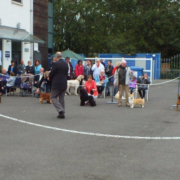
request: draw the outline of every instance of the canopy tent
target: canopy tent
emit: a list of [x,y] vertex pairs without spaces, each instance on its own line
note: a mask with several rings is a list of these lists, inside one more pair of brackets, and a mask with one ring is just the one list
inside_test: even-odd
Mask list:
[[[76,59],[79,60],[79,59],[83,60],[86,59],[82,56],[77,54],[69,49],[68,49],[64,51],[62,51],[62,55],[64,59],[65,58],[68,57],[72,59]],[[52,56],[55,57],[55,54]]]

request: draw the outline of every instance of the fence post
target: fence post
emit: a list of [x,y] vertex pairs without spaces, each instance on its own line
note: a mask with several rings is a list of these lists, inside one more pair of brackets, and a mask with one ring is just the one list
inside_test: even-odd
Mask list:
[[118,103],[113,101],[114,97],[114,85],[113,83],[111,90],[112,88],[111,98],[111,102],[106,102],[106,104],[116,104]]
[[180,93],[180,74],[179,72],[179,77],[178,90],[178,96]]

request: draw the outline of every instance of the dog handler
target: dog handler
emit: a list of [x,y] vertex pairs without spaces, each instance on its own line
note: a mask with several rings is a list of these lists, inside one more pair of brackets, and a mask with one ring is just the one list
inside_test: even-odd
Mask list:
[[128,101],[129,87],[129,80],[131,75],[132,77],[133,71],[126,65],[126,61],[124,60],[122,60],[120,65],[115,72],[114,79],[114,86],[119,86],[119,98],[118,107],[121,107],[122,105],[122,95],[125,89],[126,102],[126,106],[130,106]]
[[[49,74],[49,77],[52,82],[51,89],[51,98],[52,102],[59,114],[57,117],[58,118],[65,118],[65,114],[64,116],[65,111],[65,107],[64,98],[67,87],[67,83],[68,67],[67,63],[63,61],[61,52],[57,52],[56,55],[56,56],[58,60],[54,63],[52,65],[52,69]],[[59,99],[56,98],[59,97]]]

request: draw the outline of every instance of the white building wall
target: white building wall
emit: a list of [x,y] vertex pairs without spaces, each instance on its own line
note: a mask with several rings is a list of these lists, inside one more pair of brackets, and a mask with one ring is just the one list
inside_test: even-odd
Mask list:
[[18,3],[13,3],[13,1],[11,0],[0,0],[0,5],[1,3],[0,10],[0,17],[2,24],[0,25],[12,27],[16,28],[18,23],[22,24],[20,26],[21,29],[25,29],[26,31],[30,32],[30,14],[31,0],[23,0],[23,1],[22,5],[18,5]]
[[[9,41],[5,40],[2,40],[2,48],[3,52],[2,50],[3,60],[3,67],[7,70],[8,70],[8,66],[11,64],[12,54],[11,49],[12,45],[11,41],[7,40]],[[8,57],[4,57],[6,56],[6,51],[9,51],[10,53],[10,57],[6,58]]]
[[[24,29],[28,32],[32,34],[33,34],[33,0],[23,0],[22,4],[15,3],[11,0],[0,0],[0,13],[1,25],[10,27],[17,28],[17,24],[20,23],[20,29]],[[30,59],[33,63],[33,48],[32,44],[26,44],[22,42],[22,46],[21,59],[23,59],[24,60],[26,65],[27,65],[27,63]],[[3,67],[6,68],[7,68],[7,62],[5,56],[5,49],[8,49],[11,53],[12,56],[12,50],[10,46],[8,46],[12,43],[6,43],[3,41],[4,48],[2,54],[3,52]],[[29,48],[29,52],[25,52],[25,48]]]

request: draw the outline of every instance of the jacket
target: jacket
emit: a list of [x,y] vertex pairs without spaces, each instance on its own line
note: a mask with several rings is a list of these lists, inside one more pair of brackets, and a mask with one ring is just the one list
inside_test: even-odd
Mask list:
[[148,78],[149,79],[144,79],[144,77],[142,76],[140,77],[139,77],[137,81],[138,85],[138,89],[147,90],[148,88],[148,84],[150,84],[150,79]]
[[34,72],[34,66],[26,66],[26,70],[27,74],[34,74],[35,70]]
[[[17,74],[17,70],[18,72],[17,67],[18,66],[14,65],[13,70],[13,71],[15,74],[16,76]],[[9,65],[8,69],[8,73],[10,76],[11,69],[11,65]]]
[[9,87],[14,86],[16,78],[15,76],[11,76],[7,81],[7,82],[6,86]]
[[[107,82],[108,84],[108,78],[105,74],[105,79],[103,84],[102,85],[106,84]],[[100,80],[99,75],[98,77],[97,75],[95,80],[97,84],[98,82],[99,84]]]
[[78,77],[79,75],[83,75],[84,71],[84,68],[82,64],[81,68],[78,64],[75,66],[75,76]]
[[[132,72],[131,74],[131,71],[129,67],[126,67],[126,72],[125,81],[125,85],[129,85],[130,76],[134,75],[133,74]],[[119,76],[120,68],[117,68],[116,72],[115,70],[114,79],[114,85],[115,83],[117,87],[119,84]]]
[[[68,66],[68,76],[70,76],[70,78],[73,78],[73,67],[70,61],[68,64],[67,62]],[[69,68],[70,68],[70,69],[69,70]]]
[[59,60],[52,64],[52,69],[49,74],[50,81],[52,81],[51,89],[52,89],[63,90],[61,89],[66,90],[67,88],[67,81],[68,71],[68,67],[67,63],[62,60],[64,59],[59,59]]
[[[6,74],[0,74],[0,79],[2,80],[0,81],[5,82],[8,81],[6,80],[10,78],[9,77],[8,73],[4,73]],[[2,78],[3,79],[1,79],[1,78]]]
[[87,91],[89,95],[91,93],[89,92],[93,89],[96,89],[96,91],[94,91],[93,95],[95,96],[99,95],[98,94],[96,83],[93,79],[91,82],[91,84],[89,87],[89,83],[87,80],[85,84],[85,88]]
[[134,88],[135,90],[136,86],[136,82],[137,82],[135,79],[134,81],[130,81],[129,86],[130,88]]
[[105,69],[105,73],[108,77],[112,76],[113,66],[111,65],[112,66],[107,66]]
[[26,66],[21,64],[19,64],[18,67],[18,74],[25,74]]
[[87,82],[88,75],[93,75],[93,73],[91,69],[93,67],[89,67],[87,64],[84,68],[84,80],[86,80]]
[[118,66],[116,66],[113,68],[112,75],[114,75],[116,70],[117,70]]

